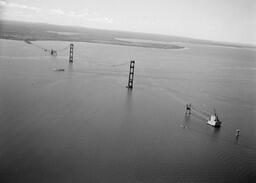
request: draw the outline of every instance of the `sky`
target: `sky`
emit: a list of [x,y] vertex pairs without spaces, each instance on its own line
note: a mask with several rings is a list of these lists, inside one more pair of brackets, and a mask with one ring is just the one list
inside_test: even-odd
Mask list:
[[74,0],[70,1],[64,0],[0,0],[0,19],[48,23],[53,24],[79,26],[104,29],[163,34],[177,36],[182,36],[217,41],[241,43],[252,44],[256,45],[256,0]]

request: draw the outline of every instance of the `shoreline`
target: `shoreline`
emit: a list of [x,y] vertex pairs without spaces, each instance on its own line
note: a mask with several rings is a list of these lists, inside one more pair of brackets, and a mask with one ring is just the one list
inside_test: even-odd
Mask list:
[[27,38],[29,39],[17,38],[11,36],[9,37],[4,37],[0,36],[0,39],[11,40],[19,41],[23,41],[27,44],[32,44],[29,42],[36,41],[59,41],[78,42],[94,43],[103,44],[115,45],[124,46],[129,46],[138,47],[149,48],[162,49],[166,49],[177,50],[186,49],[186,47],[180,46],[173,44],[168,44],[152,43],[136,42],[132,42],[117,40],[110,41],[104,40],[85,40],[67,39],[46,39],[48,38],[43,39]]

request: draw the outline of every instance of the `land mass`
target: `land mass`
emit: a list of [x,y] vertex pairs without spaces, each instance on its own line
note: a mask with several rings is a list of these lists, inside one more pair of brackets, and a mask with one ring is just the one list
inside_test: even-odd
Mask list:
[[97,29],[80,27],[64,26],[41,23],[22,22],[14,21],[0,20],[0,39],[8,39],[29,41],[44,40],[66,41],[83,42],[96,43],[109,44],[129,46],[133,46],[153,48],[170,49],[182,49],[186,47],[189,43],[197,44],[201,44],[221,46],[235,47],[240,48],[255,48],[255,46],[230,43],[223,43],[204,40],[201,40],[190,38],[162,35],[141,33],[119,31],[114,31]]

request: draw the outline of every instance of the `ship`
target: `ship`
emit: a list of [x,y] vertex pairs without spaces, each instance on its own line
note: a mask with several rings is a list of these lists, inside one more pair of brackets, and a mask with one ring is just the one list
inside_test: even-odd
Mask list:
[[207,124],[217,128],[221,127],[221,123],[222,123],[219,119],[217,114],[216,113],[214,109],[214,115],[212,115],[210,116],[208,122],[207,120]]

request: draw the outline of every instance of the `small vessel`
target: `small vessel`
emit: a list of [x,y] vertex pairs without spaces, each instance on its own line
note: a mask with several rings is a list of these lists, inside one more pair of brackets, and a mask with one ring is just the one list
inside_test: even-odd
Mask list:
[[58,72],[63,71],[64,71],[66,70],[61,68],[57,69],[59,68],[54,68],[53,71],[60,71]]
[[222,122],[219,120],[217,115],[215,111],[213,116],[212,114],[207,122],[207,124],[213,126],[214,127],[218,127],[216,128],[220,127]]

